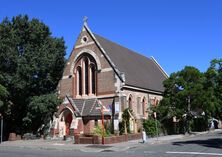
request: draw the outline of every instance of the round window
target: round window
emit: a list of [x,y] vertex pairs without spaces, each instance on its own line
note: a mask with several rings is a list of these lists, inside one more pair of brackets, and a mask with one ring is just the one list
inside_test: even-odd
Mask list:
[[81,40],[81,43],[87,43],[88,41],[88,40],[87,36],[83,36]]

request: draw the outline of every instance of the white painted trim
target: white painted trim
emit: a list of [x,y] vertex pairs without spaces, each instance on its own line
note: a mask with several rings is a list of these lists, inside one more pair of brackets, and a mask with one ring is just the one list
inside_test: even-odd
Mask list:
[[222,156],[222,154],[220,153],[213,153],[199,152],[179,152],[167,151],[166,154],[177,154],[190,155],[207,155],[211,156],[209,155],[214,156]]
[[103,48],[94,35],[88,26],[88,24],[86,23],[84,23],[84,26],[89,33],[91,35],[93,39],[96,43],[102,52],[106,57],[109,62],[113,68],[114,70],[118,75],[121,80],[124,81],[124,80],[121,75],[121,72],[120,72],[112,61],[110,57],[108,55]]
[[63,81],[64,79],[68,79],[70,77],[68,76],[64,76],[62,77]]
[[75,49],[83,47],[88,46],[95,44],[95,42],[93,41],[85,43],[84,43],[80,45],[77,45],[73,48]]
[[[102,98],[107,98],[114,97],[117,95],[115,94],[109,94],[98,96],[91,94],[93,95],[86,95],[82,96],[78,95],[76,97],[77,99],[81,99],[88,98],[86,99],[95,98],[99,99]],[[66,104],[68,104],[67,102]]]
[[61,121],[61,119],[64,115],[65,110],[68,109],[72,114],[72,116],[73,120],[75,116],[74,113],[70,107],[66,106],[59,115],[59,121]]
[[85,102],[84,100],[83,106],[81,112],[81,116],[83,114],[83,110],[85,106]]
[[[67,109],[69,109],[74,116],[74,113],[70,107],[66,106],[64,110]],[[63,112],[64,112],[64,111],[63,110]]]
[[[85,36],[87,35],[83,36],[82,35],[81,42],[83,45],[87,44],[89,40],[87,36]],[[85,38],[86,38],[86,41],[82,40]]]
[[142,104],[144,98],[146,104],[147,99],[146,101],[146,96],[142,96],[141,99],[142,97],[141,102]]
[[169,78],[169,76],[166,72],[157,61],[153,56],[151,56],[151,60],[157,65],[160,70],[164,75],[166,78]]
[[[126,99],[127,103],[130,97],[130,94],[132,99],[134,98],[133,97],[132,93],[129,93],[127,96],[127,101]],[[132,100],[132,101],[133,101],[134,100]]]
[[97,66],[98,69],[96,70],[101,70],[101,64],[99,58],[96,53],[89,49],[84,49],[80,51],[75,57],[72,63],[71,62],[70,75],[74,74],[73,73],[73,70],[76,62],[79,57],[84,53],[88,53],[89,54],[95,59]]
[[106,98],[115,97],[117,95],[115,94],[108,94],[106,95],[96,96],[96,98],[101,99],[102,98]]
[[64,105],[69,104],[69,102],[67,98],[65,97],[62,103]]
[[124,85],[123,88],[125,87],[126,88],[140,91],[148,93],[152,93],[162,95],[163,93],[150,90],[144,89],[137,87],[130,86],[128,85]]
[[111,68],[105,68],[100,70],[102,71],[100,72],[108,72],[114,70]]

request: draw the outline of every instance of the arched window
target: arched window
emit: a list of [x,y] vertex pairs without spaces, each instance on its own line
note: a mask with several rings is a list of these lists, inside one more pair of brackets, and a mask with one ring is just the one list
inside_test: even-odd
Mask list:
[[140,115],[142,114],[142,108],[141,97],[137,97],[137,114],[141,114]]
[[78,95],[82,95],[82,72],[81,67],[78,66],[77,69],[77,84],[76,82],[77,89],[77,93]]
[[142,101],[142,112],[145,117],[146,107],[146,103],[145,96]]
[[76,90],[76,95],[79,96],[83,96],[81,95],[87,96],[91,96],[96,94],[96,85],[97,85],[96,81],[96,77],[97,65],[95,59],[90,55],[86,53],[85,53],[79,57],[77,62],[75,64],[76,73],[75,75],[76,83],[74,86]]
[[96,84],[96,80],[95,75],[96,77],[95,72],[95,67],[93,64],[90,69],[91,71],[91,84],[92,94],[95,94],[96,90],[96,87],[95,89],[96,86],[95,87]]
[[88,75],[89,77],[88,72],[88,67],[89,69],[88,64],[88,60],[89,59],[85,58],[85,94],[88,95],[89,93],[89,87],[88,89],[89,85],[89,82]]
[[130,109],[133,109],[132,102],[132,96],[130,94],[128,101],[128,105]]

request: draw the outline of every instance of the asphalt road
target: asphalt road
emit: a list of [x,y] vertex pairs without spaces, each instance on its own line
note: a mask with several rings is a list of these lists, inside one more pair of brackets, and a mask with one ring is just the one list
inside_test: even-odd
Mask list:
[[61,157],[88,157],[86,156],[93,157],[149,157],[204,157],[222,156],[222,132],[216,132],[187,138],[177,141],[172,141],[167,143],[161,144],[162,143],[152,145],[148,144],[142,144],[136,147],[128,149],[129,150],[118,152],[114,152],[106,151],[97,153],[87,152],[77,151],[79,150],[73,151],[50,150],[20,148],[0,147],[0,157]]

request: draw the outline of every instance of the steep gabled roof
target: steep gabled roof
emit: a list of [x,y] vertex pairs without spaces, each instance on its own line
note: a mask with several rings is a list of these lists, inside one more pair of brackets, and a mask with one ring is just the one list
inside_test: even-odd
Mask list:
[[[138,87],[142,89],[148,90],[161,93],[164,91],[163,82],[165,80],[169,77],[166,73],[154,58],[148,58],[122,46],[96,34],[91,31],[86,21],[84,21],[84,27],[86,30],[88,32],[99,47],[112,67],[113,67],[114,71],[121,80],[122,81],[124,81],[125,85],[127,85],[133,87]],[[123,79],[122,73],[126,76]]]
[[[73,99],[70,97],[66,96],[66,97],[71,105],[72,105],[75,110],[74,113],[76,117],[80,117],[83,116],[81,117],[92,116],[101,116],[101,111],[96,108],[96,105],[97,107],[99,103],[97,99],[98,98],[84,99]],[[111,115],[111,112],[104,112],[104,115],[109,116]]]
[[94,36],[111,60],[115,65],[117,69],[125,74],[125,84],[130,86],[137,87],[150,90],[160,92],[164,92],[163,81],[167,79],[167,75],[155,60],[151,58],[151,59],[137,53],[131,50],[113,42],[93,33]]

